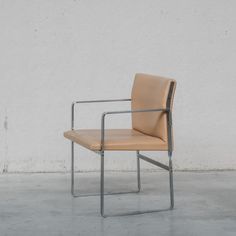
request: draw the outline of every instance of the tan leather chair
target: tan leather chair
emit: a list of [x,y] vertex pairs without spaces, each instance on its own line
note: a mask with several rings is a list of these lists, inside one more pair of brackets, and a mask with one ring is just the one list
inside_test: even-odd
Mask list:
[[[104,155],[105,151],[136,151],[137,157],[137,174],[138,190],[135,192],[139,192],[141,187],[140,180],[140,159],[144,160],[169,171],[170,187],[170,209],[173,209],[174,205],[173,177],[172,170],[172,154],[173,148],[172,125],[172,111],[173,99],[176,86],[176,80],[165,78],[158,76],[143,74],[136,74],[130,99],[99,100],[85,101],[77,101],[72,103],[72,111],[71,130],[64,133],[64,136],[71,141],[71,155],[72,159],[71,172],[71,194],[76,197],[74,190],[74,143],[81,145],[88,149],[97,153],[101,156],[100,196],[100,212],[103,217],[105,216],[104,211]],[[115,102],[122,102],[131,101],[131,110],[119,111],[111,111],[102,113],[101,120],[101,129],[86,129],[74,130],[74,109],[75,105],[82,103]],[[105,129],[105,119],[108,115],[131,113],[132,117],[132,128],[128,129]],[[169,167],[140,153],[142,151],[167,151],[169,158]],[[132,212],[126,214],[134,214],[143,213],[145,212]],[[153,210],[148,212],[161,211],[159,210]]]

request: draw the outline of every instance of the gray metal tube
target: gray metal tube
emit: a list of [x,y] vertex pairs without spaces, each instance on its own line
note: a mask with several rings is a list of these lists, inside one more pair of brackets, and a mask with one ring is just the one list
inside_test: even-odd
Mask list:
[[102,150],[101,155],[101,171],[100,175],[101,173],[100,182],[100,210],[101,216],[105,217],[104,216],[104,153]]
[[174,194],[173,179],[173,170],[172,165],[171,154],[169,157],[169,175],[170,191],[170,209],[173,209],[174,207]]
[[138,191],[139,193],[141,189],[141,185],[140,170],[140,164],[139,151],[137,151],[137,181],[138,187]]
[[74,142],[71,142],[71,193],[74,197]]

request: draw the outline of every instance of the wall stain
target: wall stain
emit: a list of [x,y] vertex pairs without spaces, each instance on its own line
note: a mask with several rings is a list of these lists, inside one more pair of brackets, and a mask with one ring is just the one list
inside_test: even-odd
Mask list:
[[8,128],[8,118],[9,117],[5,116],[4,124],[4,128],[7,132]]
[[8,172],[8,166],[6,162],[3,167],[2,174],[3,172],[3,174]]
[[[6,115],[4,120],[4,124],[3,124],[5,131],[5,160],[3,166],[2,173],[7,173],[8,171],[8,116]],[[6,113],[7,115],[7,110]]]

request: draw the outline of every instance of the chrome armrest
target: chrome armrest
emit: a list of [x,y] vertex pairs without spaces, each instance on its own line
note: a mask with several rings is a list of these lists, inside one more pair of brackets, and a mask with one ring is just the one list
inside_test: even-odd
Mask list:
[[105,112],[102,114],[101,121],[101,151],[105,150],[104,149],[105,132],[105,119],[106,115],[115,114],[121,114],[134,113],[151,112],[164,112],[171,113],[171,111],[170,109],[162,108],[158,108],[156,109],[145,109],[131,110],[115,111],[111,111]]
[[71,129],[74,130],[74,108],[76,104],[89,103],[97,103],[112,102],[118,102],[131,101],[131,99],[109,99],[107,100],[84,100],[76,101],[72,102],[71,109]]

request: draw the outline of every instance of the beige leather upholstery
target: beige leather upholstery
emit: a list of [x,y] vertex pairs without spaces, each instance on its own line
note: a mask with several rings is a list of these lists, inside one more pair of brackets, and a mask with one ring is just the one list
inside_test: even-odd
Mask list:
[[[105,146],[104,150],[159,150],[161,151],[168,150],[167,133],[167,128],[166,113],[162,112],[150,112],[146,113],[132,113],[132,129],[117,129],[105,130]],[[131,97],[132,98],[131,105],[132,110],[141,109],[151,109],[166,108],[167,99],[171,82],[174,82],[174,89],[175,91],[176,83],[174,80],[152,75],[142,74],[136,74],[133,86]],[[71,130],[64,133],[64,136],[70,140],[83,146],[91,150],[97,151],[101,150],[101,133],[100,129],[96,130],[89,130]],[[171,100],[171,109],[173,101],[174,91]]]
[[[153,137],[142,133],[132,129],[107,129],[105,132],[105,150],[163,150],[167,150],[167,142],[165,142],[159,138]],[[80,130],[73,130],[65,132],[64,135],[67,138],[91,150],[95,151],[99,151],[101,148],[101,133],[100,129],[82,129]]]
[[[157,76],[142,74],[136,74],[133,86],[131,98],[132,98],[132,110],[141,109],[145,109],[166,108],[166,104],[169,90],[171,82],[174,82],[174,89],[172,97],[171,108],[172,108],[174,92],[175,90],[176,84],[175,80]],[[150,112],[146,113],[132,113],[132,125],[133,129],[137,130],[145,134],[160,138],[164,141],[167,141],[167,128],[166,113],[162,112]]]

